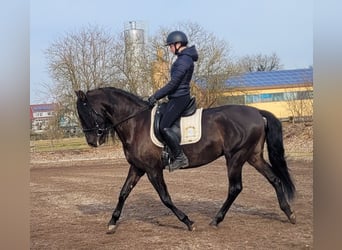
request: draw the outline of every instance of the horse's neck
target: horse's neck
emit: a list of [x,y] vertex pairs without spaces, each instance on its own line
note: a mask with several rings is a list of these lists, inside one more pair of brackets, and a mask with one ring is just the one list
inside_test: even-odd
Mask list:
[[[141,132],[136,130],[136,124],[141,121],[137,119],[137,118],[142,111],[143,113],[143,107],[137,107],[127,112],[127,110],[121,112],[121,114],[117,116],[117,120],[116,122],[117,126],[115,126],[115,130],[124,146],[125,150],[128,148],[131,143],[134,143],[135,134]],[[113,125],[115,125],[114,122]]]
[[133,118],[133,117],[137,115],[144,110],[145,106],[143,106],[138,102],[134,101],[129,97],[122,95],[124,96],[113,96],[113,98],[111,98],[119,101],[115,104],[113,104],[114,102],[110,100],[108,100],[109,109],[109,113],[111,113],[113,125],[120,123],[123,121],[129,120]]
[[132,100],[133,98],[120,92],[114,92],[109,97],[107,101],[109,103],[107,104],[113,111],[113,115],[117,117],[122,115],[125,116],[130,115],[129,113],[139,109],[141,105],[136,101]]

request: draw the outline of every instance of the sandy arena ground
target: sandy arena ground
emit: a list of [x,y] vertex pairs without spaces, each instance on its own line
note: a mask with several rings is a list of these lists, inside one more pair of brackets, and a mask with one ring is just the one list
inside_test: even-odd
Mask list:
[[246,164],[243,170],[243,190],[217,229],[212,228],[209,223],[219,209],[227,195],[227,177],[225,163],[223,157],[201,168],[164,173],[170,194],[176,206],[187,214],[191,220],[195,221],[195,230],[191,232],[162,203],[146,176],[142,178],[126,201],[116,234],[106,235],[107,224],[116,205],[118,196],[128,171],[128,165],[123,156],[120,148],[101,148],[78,151],[39,153],[32,152],[30,168],[31,214],[31,249],[313,249],[313,175],[312,152],[312,128],[305,128],[299,135],[296,129],[286,128],[284,133],[286,152],[290,152],[288,164],[297,188],[297,196],[292,205],[297,217],[297,224],[293,225],[289,223],[284,213],[280,210],[274,190],[270,184],[252,167]]

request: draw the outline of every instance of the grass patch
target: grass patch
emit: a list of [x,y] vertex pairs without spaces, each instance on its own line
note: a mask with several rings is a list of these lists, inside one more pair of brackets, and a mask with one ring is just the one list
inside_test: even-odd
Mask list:
[[30,143],[31,151],[38,152],[54,151],[63,150],[71,150],[84,149],[89,148],[89,147],[84,137],[78,138],[79,137],[75,137],[73,138],[68,138],[49,140],[42,140],[30,141]]
[[[83,137],[75,137],[71,138],[67,138],[50,140],[38,140],[30,141],[30,151],[33,152],[47,152],[51,151],[70,150],[76,150],[89,149],[90,147],[87,143],[85,138]],[[105,143],[105,146],[111,146],[116,144],[114,141],[114,144],[111,140],[107,140],[109,141]]]

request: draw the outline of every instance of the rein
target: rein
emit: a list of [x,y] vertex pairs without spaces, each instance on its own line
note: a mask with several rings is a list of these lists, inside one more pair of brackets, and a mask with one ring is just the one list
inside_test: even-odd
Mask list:
[[141,109],[137,112],[136,112],[122,120],[123,121],[118,122],[111,126],[111,127],[115,128],[116,127],[122,123],[134,117],[144,111],[148,110],[150,107],[148,106],[146,107],[145,107]]
[[[83,129],[83,132],[88,132],[92,131],[97,130],[97,136],[101,136],[103,133],[103,132],[107,131],[112,128],[116,128],[117,126],[130,119],[134,117],[144,111],[149,109],[149,106],[147,106],[128,116],[124,119],[118,122],[111,126],[104,128],[100,128],[98,123],[96,119],[95,120],[95,124],[96,124],[94,128],[87,129]],[[102,116],[97,112],[91,106],[91,110],[98,116]]]

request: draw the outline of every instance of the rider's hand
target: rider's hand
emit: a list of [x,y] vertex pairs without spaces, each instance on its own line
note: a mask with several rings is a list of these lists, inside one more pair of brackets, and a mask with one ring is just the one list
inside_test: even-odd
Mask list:
[[157,101],[156,99],[153,95],[148,98],[148,102],[150,107],[154,107],[154,106]]

